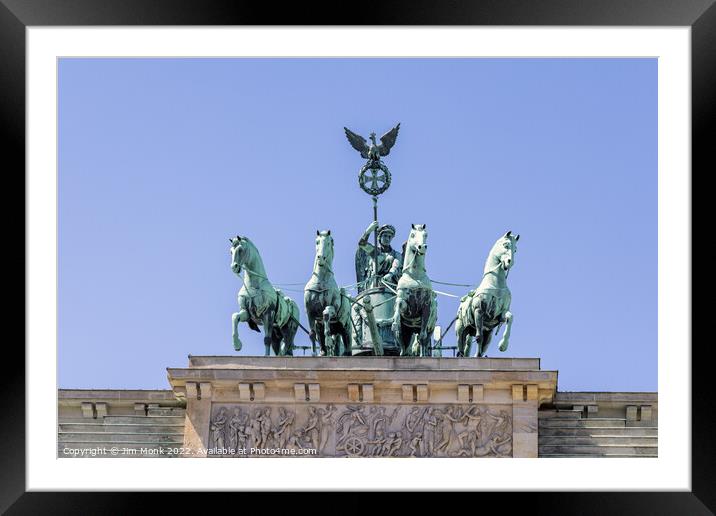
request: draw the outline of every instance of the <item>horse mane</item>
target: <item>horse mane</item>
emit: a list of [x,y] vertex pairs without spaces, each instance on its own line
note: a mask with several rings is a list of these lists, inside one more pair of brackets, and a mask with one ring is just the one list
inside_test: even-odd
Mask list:
[[251,246],[256,247],[254,243],[247,237],[243,236],[245,237],[239,237],[242,243],[245,242],[249,243]]

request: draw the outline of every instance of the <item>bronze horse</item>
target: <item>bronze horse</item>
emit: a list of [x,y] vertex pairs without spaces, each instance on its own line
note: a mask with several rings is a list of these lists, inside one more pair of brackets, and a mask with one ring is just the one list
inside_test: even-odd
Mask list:
[[515,236],[509,231],[499,238],[493,246],[485,263],[482,280],[477,289],[470,292],[461,298],[456,320],[456,331],[458,352],[457,356],[469,356],[472,338],[476,337],[475,357],[483,357],[490,343],[493,330],[501,324],[506,323],[505,331],[498,348],[503,352],[507,350],[513,318],[510,308],[511,294],[506,282],[507,276],[514,263],[519,235]]
[[[427,234],[426,225],[412,224],[410,235],[404,246],[404,259],[402,273],[397,285],[397,295],[393,320],[391,328],[396,337],[396,341],[401,347],[400,355],[411,355],[428,356],[430,352],[430,338],[435,326],[437,315],[437,300],[425,268],[425,257],[427,250]],[[418,350],[411,349],[412,336],[417,334]]]
[[336,356],[340,353],[338,339],[339,335],[343,345],[343,355],[350,356],[352,347],[351,318],[350,302],[343,290],[338,287],[332,268],[334,253],[334,241],[329,230],[325,231],[317,231],[316,240],[316,252],[312,274],[304,289],[304,301],[310,329],[310,338],[315,350],[315,341],[317,337],[320,344],[320,355]]
[[272,286],[267,277],[262,260],[256,247],[248,238],[237,236],[231,239],[231,270],[240,277],[243,269],[243,285],[238,294],[238,301],[240,311],[232,315],[233,341],[235,350],[240,351],[242,344],[238,335],[238,323],[247,322],[250,328],[259,333],[259,325],[264,327],[265,356],[270,355],[271,348],[276,355],[292,355],[295,335],[299,325],[299,314],[297,304]]

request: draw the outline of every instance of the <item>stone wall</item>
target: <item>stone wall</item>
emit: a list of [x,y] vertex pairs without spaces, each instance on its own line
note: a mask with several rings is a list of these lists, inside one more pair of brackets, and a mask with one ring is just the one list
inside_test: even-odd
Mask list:
[[183,442],[185,417],[184,402],[177,399],[171,390],[58,390],[58,457],[82,458],[99,457],[167,457],[178,456]]
[[553,405],[542,408],[539,415],[539,457],[658,457],[658,398],[656,393],[594,392],[557,392]]
[[371,357],[190,357],[187,367],[167,369],[171,390],[60,390],[58,394],[58,457],[274,457],[278,456],[369,457],[650,457],[657,456],[658,402],[656,393],[557,392],[557,371],[541,371],[538,359],[482,359]]

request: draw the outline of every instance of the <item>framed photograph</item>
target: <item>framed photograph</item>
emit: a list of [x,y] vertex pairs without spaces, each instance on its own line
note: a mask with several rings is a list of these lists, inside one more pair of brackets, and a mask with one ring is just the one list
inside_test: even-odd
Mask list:
[[708,439],[713,403],[705,378],[708,361],[691,337],[692,170],[707,167],[708,129],[712,123],[716,11],[711,2],[684,2],[678,9],[655,1],[624,7],[608,0],[588,5],[464,2],[448,6],[392,3],[381,10],[382,24],[321,11],[320,25],[297,12],[268,13],[254,6],[186,3],[181,9],[107,2],[56,6],[1,0],[3,118],[26,192],[26,348],[10,381],[19,395],[8,401],[3,433],[8,450],[1,508],[34,513],[84,498],[94,509],[131,507],[130,498],[70,496],[62,491],[407,490],[530,491],[553,514],[597,504],[619,513],[707,513],[714,508],[714,444]]

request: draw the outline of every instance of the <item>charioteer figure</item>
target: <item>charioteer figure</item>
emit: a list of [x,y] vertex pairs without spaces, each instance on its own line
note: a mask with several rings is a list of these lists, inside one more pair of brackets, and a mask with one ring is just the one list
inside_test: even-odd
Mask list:
[[[392,248],[391,244],[396,232],[394,226],[387,224],[378,227],[378,222],[374,220],[366,229],[359,241],[355,259],[358,293],[372,286],[372,279],[376,277],[394,286],[398,281],[402,272],[403,258],[402,253]],[[375,246],[369,242],[369,236],[378,228],[378,241],[377,268],[375,262]]]

